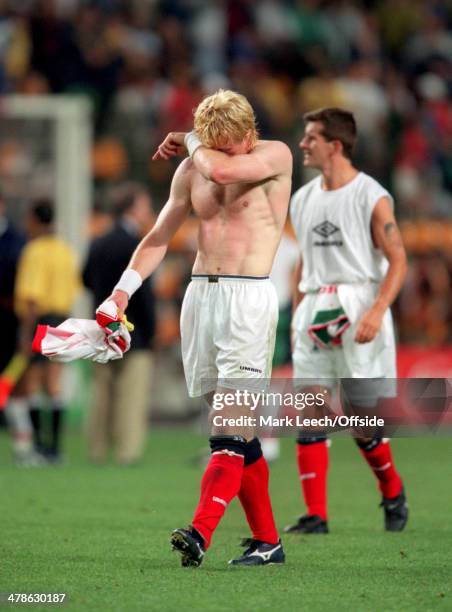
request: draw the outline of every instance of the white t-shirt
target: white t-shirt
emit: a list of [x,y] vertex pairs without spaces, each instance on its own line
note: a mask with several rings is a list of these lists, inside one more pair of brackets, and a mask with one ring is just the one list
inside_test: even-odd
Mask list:
[[375,180],[361,171],[354,179],[339,189],[327,191],[322,188],[320,175],[299,189],[292,197],[290,209],[292,223],[298,242],[303,262],[302,277],[298,287],[302,293],[316,291],[325,285],[347,283],[381,282],[386,274],[388,263],[382,252],[374,246],[371,233],[371,216],[376,203],[383,197],[387,197],[393,206],[392,196]]

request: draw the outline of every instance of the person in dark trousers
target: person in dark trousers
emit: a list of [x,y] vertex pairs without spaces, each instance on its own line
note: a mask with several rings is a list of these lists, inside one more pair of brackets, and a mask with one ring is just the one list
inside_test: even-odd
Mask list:
[[[122,464],[133,464],[141,458],[148,426],[152,369],[152,345],[155,329],[155,302],[150,282],[148,280],[134,296],[128,312],[129,319],[134,325],[131,348],[123,359],[100,365],[95,365],[93,400],[89,414],[87,426],[88,452],[91,460],[101,463],[105,460],[111,447],[118,462]],[[126,266],[142,237],[152,226],[154,218],[150,196],[143,186],[133,183],[125,183],[114,190],[112,197],[112,207],[115,220],[113,228],[104,235],[94,240],[90,247],[83,274],[84,285],[93,292],[94,303],[98,305],[110,295],[112,287]]]

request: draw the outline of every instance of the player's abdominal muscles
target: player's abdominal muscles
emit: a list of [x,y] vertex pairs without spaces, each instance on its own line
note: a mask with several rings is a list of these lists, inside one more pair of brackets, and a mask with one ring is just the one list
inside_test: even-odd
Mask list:
[[265,276],[269,274],[276,244],[273,248],[274,237],[263,235],[257,229],[242,223],[235,223],[232,219],[227,222],[217,220],[200,222],[198,252],[193,271],[194,273],[236,275]]

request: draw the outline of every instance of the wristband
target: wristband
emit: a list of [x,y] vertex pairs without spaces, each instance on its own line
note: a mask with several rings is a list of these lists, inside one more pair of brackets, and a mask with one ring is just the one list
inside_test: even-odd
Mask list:
[[143,281],[139,273],[135,269],[127,268],[123,273],[119,281],[113,289],[122,291],[126,293],[130,299],[135,292],[141,287]]
[[190,157],[192,158],[195,151],[201,146],[203,146],[202,143],[197,136],[193,130],[185,135],[184,140],[185,147],[187,148]]

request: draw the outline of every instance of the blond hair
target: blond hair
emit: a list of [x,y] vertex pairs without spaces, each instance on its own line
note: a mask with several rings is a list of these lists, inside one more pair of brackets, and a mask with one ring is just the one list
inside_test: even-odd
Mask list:
[[242,95],[233,91],[221,89],[207,97],[199,104],[194,113],[194,130],[201,141],[205,146],[213,148],[223,146],[230,142],[241,142],[249,133],[250,139],[250,146],[254,146],[258,138],[255,115],[253,110],[247,99]]

